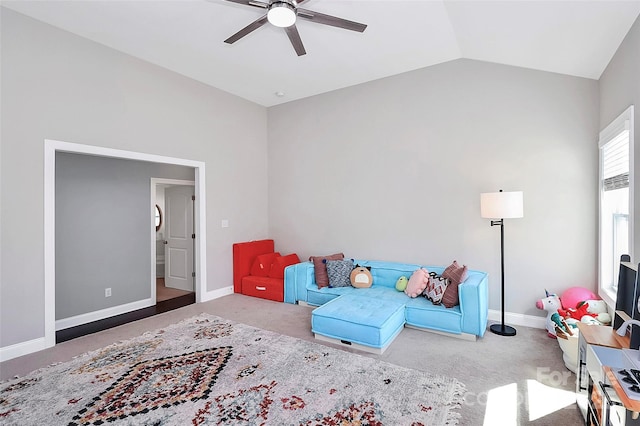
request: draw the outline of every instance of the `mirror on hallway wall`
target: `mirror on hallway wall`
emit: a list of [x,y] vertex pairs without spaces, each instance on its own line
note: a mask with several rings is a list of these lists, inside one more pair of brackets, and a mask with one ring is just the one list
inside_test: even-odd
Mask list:
[[159,206],[159,205],[156,204],[155,209],[155,219],[156,233],[161,228],[162,222],[162,212]]

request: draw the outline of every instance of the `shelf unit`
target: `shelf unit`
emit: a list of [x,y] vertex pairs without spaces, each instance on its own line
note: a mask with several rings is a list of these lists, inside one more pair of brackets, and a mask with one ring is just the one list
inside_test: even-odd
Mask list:
[[579,323],[578,366],[576,381],[576,401],[587,425],[600,425],[600,420],[602,413],[603,391],[598,384],[605,381],[604,366],[623,367],[623,359],[622,348],[628,348],[630,338],[617,335],[612,327]]

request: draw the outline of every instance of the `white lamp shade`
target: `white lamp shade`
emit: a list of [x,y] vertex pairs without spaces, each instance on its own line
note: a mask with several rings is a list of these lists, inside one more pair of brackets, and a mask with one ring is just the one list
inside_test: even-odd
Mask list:
[[513,218],[523,218],[523,192],[518,191],[516,192],[503,192],[481,193],[481,217],[494,219]]
[[293,7],[287,3],[282,2],[280,3],[274,3],[268,11],[267,16],[268,21],[273,25],[279,27],[288,27],[294,24],[296,20],[296,14]]

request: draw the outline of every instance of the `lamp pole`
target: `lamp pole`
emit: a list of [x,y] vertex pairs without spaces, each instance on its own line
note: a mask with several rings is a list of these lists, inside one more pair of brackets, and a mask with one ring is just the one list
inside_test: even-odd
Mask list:
[[500,225],[501,241],[501,324],[492,324],[490,327],[490,331],[496,334],[504,336],[512,336],[516,335],[516,329],[505,324],[504,314],[505,310],[504,299],[505,288],[504,255],[504,219],[490,221],[492,226]]

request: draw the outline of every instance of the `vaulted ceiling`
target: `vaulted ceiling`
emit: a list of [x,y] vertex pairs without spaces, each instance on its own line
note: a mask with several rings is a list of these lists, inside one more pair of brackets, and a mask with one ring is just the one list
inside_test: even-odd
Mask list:
[[168,0],[100,1],[89,0],[5,1],[1,4],[10,9],[265,106],[270,106],[460,58],[474,59],[594,79],[599,78],[626,34],[640,13],[640,0],[571,1],[395,0],[307,0],[299,7],[367,24],[364,34],[298,19],[297,27],[307,52],[304,56],[297,56],[284,30],[267,24],[231,45],[223,43],[225,39],[264,14],[265,10],[223,0]]

